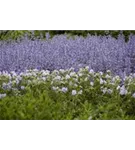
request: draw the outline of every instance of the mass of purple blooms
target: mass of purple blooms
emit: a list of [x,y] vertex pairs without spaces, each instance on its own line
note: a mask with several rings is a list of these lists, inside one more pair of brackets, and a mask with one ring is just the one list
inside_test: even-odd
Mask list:
[[120,74],[124,72],[128,74],[128,73],[135,72],[135,36],[130,36],[129,41],[126,43],[123,36],[119,36],[118,39],[113,38],[110,36],[107,37],[103,36],[92,36],[88,35],[87,38],[76,36],[75,39],[71,38],[68,39],[65,35],[61,35],[57,36],[54,36],[52,39],[42,40],[41,39],[31,40],[26,37],[21,41],[7,42],[0,41],[0,71],[6,70],[7,71],[14,71],[18,72],[23,71],[27,69],[46,69],[50,70],[59,69],[67,69],[72,67],[76,69],[81,67],[88,66],[95,71],[104,71],[108,70],[108,69],[117,74]]

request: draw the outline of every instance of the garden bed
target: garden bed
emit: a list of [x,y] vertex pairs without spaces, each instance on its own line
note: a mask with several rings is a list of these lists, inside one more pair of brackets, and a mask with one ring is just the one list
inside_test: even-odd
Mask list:
[[[21,39],[0,41],[0,119],[36,119],[80,119],[135,119],[135,51],[135,35],[130,35],[128,40],[126,43],[123,35],[119,35],[116,39],[109,35],[105,36],[91,36],[90,33],[87,37],[77,36],[67,38],[67,35],[56,35],[51,38],[41,39],[43,38],[34,38],[30,39],[27,35]],[[20,30],[20,35],[23,34]]]

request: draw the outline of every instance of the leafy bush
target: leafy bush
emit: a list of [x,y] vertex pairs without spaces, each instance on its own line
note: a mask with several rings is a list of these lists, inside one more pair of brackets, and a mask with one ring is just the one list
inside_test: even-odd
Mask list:
[[46,35],[49,31],[50,34],[50,37],[53,37],[55,35],[63,34],[66,32],[64,31],[54,31],[48,30],[50,31],[46,30],[33,30],[35,31],[31,30],[0,30],[0,40],[14,40],[21,39],[26,35],[31,39],[37,38],[37,39],[41,38],[39,39],[46,39]]
[[26,35],[27,35],[31,38],[32,38],[36,37],[34,38],[46,39],[46,33],[50,32],[49,33],[51,38],[56,35],[67,34],[65,35],[72,36],[76,36],[76,35],[80,36],[87,37],[88,34],[96,36],[106,36],[110,35],[115,38],[117,39],[119,35],[123,35],[125,39],[126,43],[129,39],[129,37],[132,33],[134,36],[135,32],[134,30],[33,30],[35,31],[27,30],[0,30],[0,40],[6,40],[11,39],[15,40],[19,38],[21,38]]
[[114,76],[109,70],[105,73],[101,72],[95,72],[88,67],[82,68],[76,73],[73,68],[66,70],[61,69],[59,70],[55,70],[52,72],[45,70],[40,71],[35,69],[33,70],[28,70],[17,75],[15,72],[6,73],[8,72],[0,72],[0,119],[15,119],[19,120],[32,119],[37,119],[41,120],[43,119],[47,120],[56,119],[92,119],[104,119],[102,120],[111,119],[135,119],[135,74],[131,74],[122,79],[118,76]]

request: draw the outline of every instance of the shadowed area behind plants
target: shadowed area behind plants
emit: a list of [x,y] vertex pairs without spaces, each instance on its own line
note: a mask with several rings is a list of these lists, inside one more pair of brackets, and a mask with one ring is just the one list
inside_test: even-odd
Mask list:
[[45,39],[46,37],[46,33],[50,32],[49,33],[51,38],[56,35],[58,35],[65,34],[69,36],[73,36],[77,35],[80,36],[87,37],[88,33],[89,34],[93,36],[106,36],[110,35],[115,38],[117,39],[119,35],[123,35],[126,42],[129,40],[129,36],[132,34],[135,35],[135,31],[133,30],[0,30],[0,40],[6,40],[10,39],[15,40],[19,38],[21,38],[26,35],[28,35],[30,39],[31,38],[36,38]]

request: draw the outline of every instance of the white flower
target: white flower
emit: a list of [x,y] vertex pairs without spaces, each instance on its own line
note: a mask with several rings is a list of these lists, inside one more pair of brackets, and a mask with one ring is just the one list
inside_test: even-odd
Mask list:
[[10,74],[9,73],[8,77],[10,80],[12,78]]
[[8,72],[4,72],[3,75],[3,76],[7,77],[11,76]]
[[66,79],[63,77],[61,77],[61,81],[64,81]]
[[95,73],[94,77],[98,77],[99,75],[99,73]]
[[112,79],[112,82],[116,82],[114,81],[116,80],[114,76]]
[[21,71],[20,76],[24,76],[24,73],[22,72]]
[[86,66],[85,69],[89,70],[89,66]]
[[21,81],[23,79],[21,78],[23,77],[19,76],[16,78]]
[[90,82],[90,85],[93,86],[95,84],[92,82]]
[[42,76],[46,76],[50,74],[50,71],[48,70],[44,71],[44,70],[41,71],[42,75]]
[[112,82],[109,84],[114,85],[116,84]]
[[42,77],[42,80],[46,81],[46,77]]
[[84,81],[88,81],[88,77],[87,76],[84,80]]
[[7,89],[11,89],[12,87],[12,83],[10,81],[7,85]]
[[6,93],[4,94],[0,94],[0,99],[6,97]]
[[70,80],[69,85],[72,86],[73,84],[72,80],[71,82]]
[[59,87],[54,87],[53,85],[52,89],[55,91],[59,89]]
[[53,73],[54,74],[59,74],[59,71],[58,70],[54,70]]
[[3,93],[3,97],[6,97],[7,94],[5,93],[4,95]]
[[78,79],[76,78],[72,79],[76,82],[78,82]]
[[115,89],[119,90],[120,88],[120,86],[116,86],[118,87]]
[[38,77],[36,84],[41,84],[42,82]]
[[77,92],[79,93],[77,94],[82,94],[82,90],[81,90]]
[[94,72],[94,70],[92,69],[90,69],[89,73],[93,74]]
[[111,78],[112,77],[107,74],[105,77],[107,78]]
[[77,74],[75,72],[71,72],[70,75],[71,76],[75,76]]
[[108,94],[112,94],[113,90],[109,89],[107,91]]
[[127,89],[126,91],[125,86],[122,86],[120,89],[120,95],[126,95],[127,93]]
[[109,70],[105,71],[108,73],[111,73],[111,71]]
[[124,76],[124,81],[129,79],[129,77],[128,76]]
[[31,72],[32,76],[36,76],[35,77],[37,76],[36,72],[32,72],[32,74]]
[[65,93],[69,90],[68,89],[67,87],[62,87],[61,91]]
[[53,79],[56,80],[60,80],[62,78],[59,76],[57,76]]
[[26,88],[23,86],[21,86],[21,89],[24,90]]
[[2,73],[5,77],[6,75],[7,77],[8,73],[7,71],[3,71],[3,73]]
[[79,68],[79,72],[83,72],[83,68]]
[[31,80],[27,80],[28,85],[29,84],[33,82]]
[[103,72],[99,72],[99,73],[102,77],[103,73]]
[[83,74],[82,73],[78,73],[79,76],[81,77]]
[[26,73],[25,76],[30,77],[28,76],[32,76],[32,73]]
[[16,72],[15,71],[11,71],[11,73],[13,76],[17,76]]
[[120,95],[126,95],[126,94],[124,90],[120,90]]
[[117,80],[120,80],[120,77],[119,76],[115,76],[116,81]]
[[107,91],[106,89],[103,89],[103,90],[104,95]]
[[135,93],[133,93],[132,97],[135,98]]
[[70,79],[70,75],[69,77],[68,73],[65,77],[66,79]]
[[34,72],[38,72],[40,70],[36,69],[33,69]]
[[6,82],[5,84],[4,82],[2,85],[3,88],[6,88],[7,86]]
[[9,83],[5,84],[7,83],[3,83],[2,86],[3,89],[11,89],[11,87],[12,83],[10,81]]
[[76,90],[72,90],[72,95],[76,95],[77,93],[77,91]]
[[101,91],[105,94],[107,92],[107,88],[105,88]]
[[100,84],[103,84],[104,82],[102,78],[100,78]]
[[132,79],[130,77],[128,81],[129,83],[128,82],[129,86],[132,81]]
[[12,88],[13,91],[18,91],[18,89],[16,88]]
[[104,87],[102,86],[100,87],[101,91]]
[[68,70],[70,71],[74,71],[74,68],[72,67]]
[[132,74],[133,78],[135,78],[135,73]]
[[16,84],[19,84],[19,80],[17,79],[15,80]]
[[73,85],[76,87],[79,85],[75,84]]
[[62,73],[64,73],[66,71],[63,69],[58,70]]
[[103,79],[104,84],[106,84],[108,83],[104,80]]

